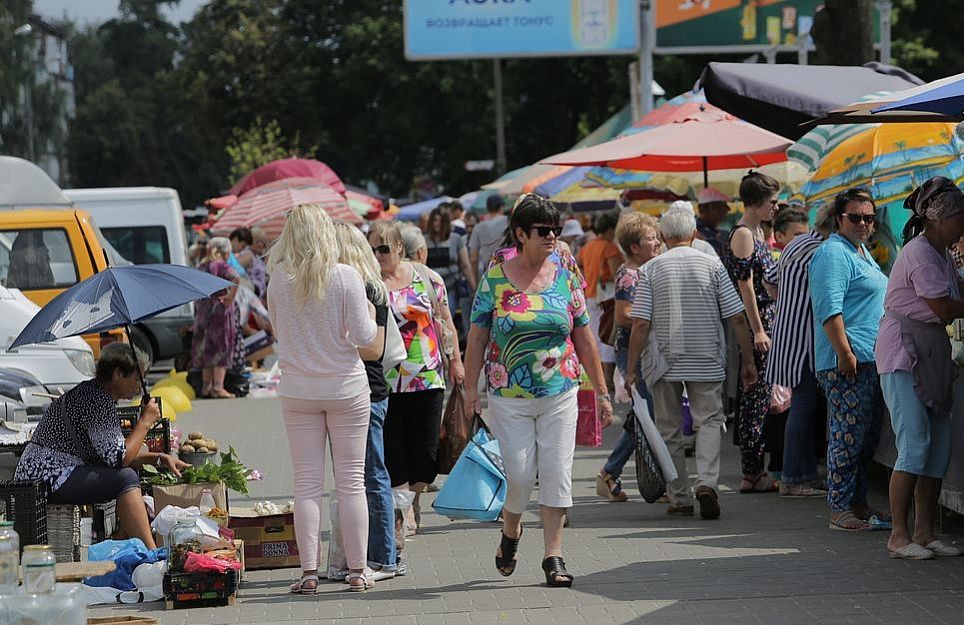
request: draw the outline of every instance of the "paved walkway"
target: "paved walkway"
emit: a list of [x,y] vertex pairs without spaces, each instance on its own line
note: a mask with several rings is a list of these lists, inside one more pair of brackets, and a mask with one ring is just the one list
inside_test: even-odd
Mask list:
[[[323,583],[317,597],[291,596],[286,586],[299,575],[297,569],[248,572],[235,607],[164,612],[161,603],[91,608],[91,617],[143,612],[164,624],[281,623],[410,625],[496,623],[627,623],[733,625],[960,624],[964,613],[964,558],[913,563],[888,559],[885,549],[886,533],[847,533],[828,530],[826,508],[821,500],[785,500],[773,494],[738,495],[738,450],[725,442],[721,500],[723,515],[719,521],[667,517],[664,505],[644,503],[635,492],[631,462],[625,485],[631,501],[615,504],[602,501],[594,494],[594,475],[604,461],[617,432],[610,427],[603,449],[577,449],[574,477],[575,503],[565,538],[566,561],[577,579],[572,590],[546,588],[541,570],[542,542],[534,505],[524,519],[526,528],[515,575],[502,579],[494,569],[493,557],[499,537],[498,524],[453,522],[432,513],[430,496],[422,507],[423,530],[406,545],[412,569],[408,576],[380,583],[366,594],[346,592],[344,585]],[[252,485],[252,498],[288,501],[292,492],[292,478],[278,400],[196,401],[194,412],[180,415],[178,424],[184,432],[197,429],[237,448],[243,462],[264,472],[265,480]],[[944,527],[958,541],[963,528]],[[883,505],[883,491],[879,489],[872,503]]]

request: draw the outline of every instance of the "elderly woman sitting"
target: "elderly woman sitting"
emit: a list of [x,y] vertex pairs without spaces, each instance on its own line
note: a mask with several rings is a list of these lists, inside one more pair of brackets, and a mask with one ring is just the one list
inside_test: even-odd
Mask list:
[[43,480],[50,488],[49,502],[55,504],[104,503],[115,499],[120,526],[128,536],[140,538],[149,549],[156,548],[141,494],[137,470],[146,462],[168,468],[176,474],[187,465],[171,455],[147,451],[144,442],[147,433],[160,418],[160,412],[153,399],[143,406],[140,419],[126,439],[122,435],[116,401],[136,397],[141,391],[140,378],[147,366],[146,356],[139,352],[136,363],[130,345],[112,343],[102,351],[94,379],[82,382],[49,405],[16,469],[15,480]]

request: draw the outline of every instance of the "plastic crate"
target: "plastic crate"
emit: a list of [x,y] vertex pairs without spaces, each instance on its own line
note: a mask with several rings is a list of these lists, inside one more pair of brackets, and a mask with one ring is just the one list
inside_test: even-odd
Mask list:
[[[173,453],[171,434],[171,428],[169,419],[163,418],[163,403],[161,398],[154,398],[162,415],[161,419],[150,429],[145,439],[145,443],[151,452]],[[117,409],[123,436],[126,438],[132,431],[140,416],[141,406],[124,406]]]
[[56,505],[48,504],[46,508],[47,530],[48,543],[53,551],[58,563],[75,562],[80,562],[80,546],[81,542],[80,529],[80,506],[68,504],[62,505]]
[[0,481],[0,518],[13,521],[15,530],[19,534],[21,549],[26,545],[37,544],[48,544],[46,499],[47,493],[47,487],[43,482],[26,480]]
[[235,571],[229,571],[224,573],[165,573],[163,580],[163,590],[166,602],[166,608],[170,609],[234,605],[239,581],[239,574]]

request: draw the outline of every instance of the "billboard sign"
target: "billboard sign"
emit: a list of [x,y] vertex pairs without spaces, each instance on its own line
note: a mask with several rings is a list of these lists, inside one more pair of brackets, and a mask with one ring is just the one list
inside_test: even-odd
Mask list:
[[639,0],[404,0],[405,53],[408,60],[430,60],[634,54],[639,50],[640,13]]
[[[799,37],[809,33],[817,9],[824,4],[823,0],[656,0],[655,13],[657,32],[657,47],[665,49],[674,47],[756,45],[774,46],[779,45],[794,45]],[[873,37],[875,42],[879,42],[879,19],[875,19]]]

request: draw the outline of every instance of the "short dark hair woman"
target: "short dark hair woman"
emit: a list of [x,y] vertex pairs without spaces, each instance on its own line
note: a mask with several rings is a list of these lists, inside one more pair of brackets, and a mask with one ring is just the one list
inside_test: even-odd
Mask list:
[[577,416],[576,395],[583,363],[597,393],[597,408],[605,427],[612,421],[612,405],[589,325],[584,293],[576,276],[551,259],[561,230],[559,212],[550,201],[530,193],[519,201],[508,223],[520,247],[518,256],[489,269],[481,279],[474,303],[466,354],[466,401],[477,413],[482,411],[476,391],[485,356],[488,403],[487,422],[500,443],[508,483],[501,540],[495,562],[500,575],[512,575],[516,564],[515,556],[522,531],[521,516],[527,506],[537,475],[539,479],[539,502],[545,540],[543,568],[548,586],[569,588],[573,580],[562,558],[562,536],[565,510],[572,505],[571,478]]
[[122,529],[128,536],[141,539],[149,550],[156,547],[141,494],[138,469],[146,463],[168,468],[178,475],[187,464],[168,454],[144,451],[142,447],[148,431],[161,417],[154,399],[143,405],[140,418],[125,440],[122,433],[115,402],[138,396],[141,391],[140,379],[147,367],[147,357],[138,350],[136,362],[130,345],[115,343],[103,348],[94,379],[82,382],[53,401],[47,408],[16,468],[14,479],[43,481],[50,489],[49,502],[53,504],[80,504],[103,503],[115,500],[118,518]]

